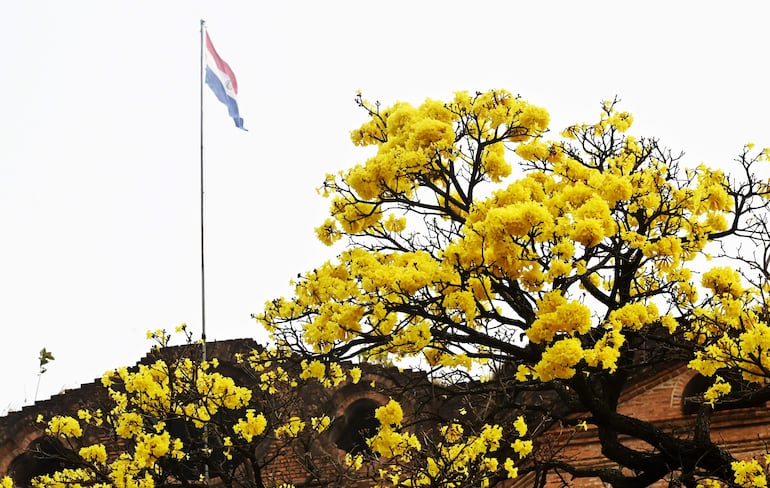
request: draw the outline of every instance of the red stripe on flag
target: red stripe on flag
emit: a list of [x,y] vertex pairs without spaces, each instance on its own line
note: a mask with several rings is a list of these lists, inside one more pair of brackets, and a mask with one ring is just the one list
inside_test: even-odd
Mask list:
[[233,72],[228,64],[219,56],[214,47],[207,32],[206,33],[206,46],[208,51],[211,55],[213,59],[220,71],[221,71],[229,77],[233,87],[233,91],[237,94],[238,90],[236,78]]

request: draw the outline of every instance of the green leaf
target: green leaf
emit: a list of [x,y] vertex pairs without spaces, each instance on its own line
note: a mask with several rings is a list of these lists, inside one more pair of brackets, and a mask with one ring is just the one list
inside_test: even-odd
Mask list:
[[44,372],[45,370],[42,366],[49,363],[51,361],[55,360],[55,359],[51,352],[47,351],[46,348],[42,348],[40,352],[39,357],[39,362],[40,366],[41,366],[41,371]]

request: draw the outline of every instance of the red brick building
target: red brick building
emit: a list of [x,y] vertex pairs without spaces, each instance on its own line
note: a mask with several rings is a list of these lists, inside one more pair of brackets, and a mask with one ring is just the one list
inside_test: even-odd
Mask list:
[[[671,365],[636,381],[622,393],[618,407],[619,413],[653,423],[656,427],[666,432],[673,432],[686,439],[694,431],[695,413],[698,405],[692,401],[710,385],[710,381],[705,381],[699,374],[683,365]],[[716,410],[711,417],[711,438],[737,458],[746,459],[767,453],[770,445],[770,411],[764,404],[741,408],[733,408],[728,404]],[[554,427],[550,434],[563,446],[559,456],[577,466],[594,468],[614,467],[602,454],[596,430],[589,426],[587,430],[565,433]],[[568,474],[550,474],[548,478],[548,486],[570,486],[590,488],[606,486],[597,478],[571,479]],[[509,486],[518,488],[533,486],[533,474],[522,476]],[[675,480],[662,480],[653,486],[661,487],[678,485]],[[637,440],[625,443],[630,447],[644,449],[643,443]]]
[[[283,446],[276,442],[263,446],[264,453],[271,461],[258,476],[270,483],[291,482],[299,486],[366,486],[366,482],[342,476],[344,455],[364,449],[362,433],[375,428],[374,410],[385,403],[397,391],[406,416],[441,419],[453,414],[438,410],[453,410],[458,407],[436,401],[434,387],[423,375],[396,369],[364,366],[364,375],[359,383],[345,382],[331,389],[308,383],[301,392],[298,405],[304,415],[328,415],[335,420],[325,434],[305,444]],[[0,474],[11,474],[23,485],[31,476],[58,468],[57,462],[32,455],[33,450],[45,451],[52,448],[35,420],[38,415],[74,414],[80,407],[98,401],[106,401],[105,392],[98,380],[0,418]],[[707,383],[686,365],[664,365],[632,382],[621,397],[618,412],[651,422],[659,429],[686,437],[693,431],[695,404],[687,399],[695,397],[707,387]],[[770,442],[770,413],[764,404],[732,409],[728,406],[713,413],[710,436],[737,457],[744,458],[765,453]],[[535,443],[550,448],[558,446],[557,457],[578,466],[598,468],[611,466],[602,454],[595,429],[579,430],[561,428],[556,424]],[[209,343],[208,356],[220,358],[226,373],[229,364],[222,358],[230,358],[237,353],[245,353],[259,346],[250,339]],[[572,480],[569,475],[556,472],[548,476],[548,486],[603,486],[598,478]],[[534,474],[526,474],[505,486],[526,487],[535,485]],[[637,443],[628,442],[630,447],[643,447]],[[668,486],[667,479],[655,486]],[[235,368],[230,375],[238,376]]]
[[[299,440],[290,444],[272,438],[257,446],[258,456],[267,460],[259,473],[243,472],[244,479],[258,477],[267,487],[290,481],[297,486],[359,486],[358,482],[349,476],[349,469],[343,464],[347,453],[355,454],[366,445],[361,433],[376,429],[375,409],[387,403],[392,395],[398,394],[406,415],[414,415],[414,405],[428,403],[416,400],[430,385],[425,383],[424,376],[396,369],[362,365],[363,373],[359,382],[346,381],[333,388],[326,388],[314,381],[308,382],[291,395],[297,396],[286,406],[285,415],[295,414],[303,417],[327,415],[334,420],[327,430],[310,441]],[[100,379],[65,392],[0,418],[0,476],[8,474],[21,486],[26,486],[33,476],[53,472],[67,466],[48,454],[55,454],[57,449],[36,419],[40,415],[47,418],[57,415],[77,416],[78,409],[110,404],[106,389],[102,387]],[[254,341],[243,339],[207,343],[207,357],[219,359],[218,371],[235,379],[239,385],[248,386],[257,391],[258,377],[244,374],[247,369],[236,364],[232,358],[237,354],[246,355],[258,346]],[[95,437],[86,439],[88,444],[99,442],[113,448],[113,455],[117,454],[120,448],[114,439]],[[149,355],[139,362],[149,364],[158,357]],[[260,486],[260,483],[245,483],[241,486]],[[168,351],[189,347],[199,346],[181,346]]]

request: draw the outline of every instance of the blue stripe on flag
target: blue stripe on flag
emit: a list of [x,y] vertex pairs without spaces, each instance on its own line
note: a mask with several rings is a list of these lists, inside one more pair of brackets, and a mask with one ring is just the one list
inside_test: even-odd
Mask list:
[[219,77],[207,66],[205,80],[207,85],[211,88],[218,100],[226,105],[228,109],[229,116],[233,118],[236,126],[241,129],[246,130],[243,126],[244,121],[240,116],[238,106],[236,100],[228,95]]

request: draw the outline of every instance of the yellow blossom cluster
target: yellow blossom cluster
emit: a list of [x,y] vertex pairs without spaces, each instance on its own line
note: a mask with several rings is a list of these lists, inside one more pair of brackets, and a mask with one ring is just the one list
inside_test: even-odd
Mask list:
[[704,394],[704,400],[713,406],[718,398],[730,393],[731,389],[731,385],[729,383],[725,382],[723,378],[717,375],[713,384]]
[[90,446],[82,447],[78,452],[79,456],[86,462],[102,464],[106,463],[107,459],[107,454],[106,447],[102,444],[95,444]]
[[[341,176],[351,191],[341,191],[334,175],[326,178],[323,195],[336,194],[331,207],[332,220],[327,220],[317,231],[319,239],[330,245],[345,234],[361,234],[376,232],[397,234],[405,230],[405,219],[388,216],[385,221],[378,201],[396,196],[412,199],[422,187],[441,189],[436,194],[438,205],[459,216],[467,211],[462,194],[443,176],[455,165],[461,165],[460,170],[479,171],[492,181],[499,182],[510,174],[512,168],[506,160],[504,142],[522,142],[542,133],[547,127],[549,116],[545,110],[530,104],[504,90],[494,90],[474,95],[459,91],[449,104],[430,99],[417,107],[405,102],[399,102],[381,111],[376,106],[359,98],[359,104],[372,115],[372,119],[350,134],[355,145],[377,145],[377,153],[363,164],[356,166]],[[474,140],[479,149],[478,158],[471,161],[458,157],[458,132]]]
[[305,429],[306,423],[299,417],[293,415],[286,424],[282,425],[275,429],[275,436],[280,439],[283,438],[291,438],[296,437]]
[[421,445],[416,436],[412,433],[401,431],[401,423],[403,419],[403,411],[399,403],[392,399],[385,405],[380,407],[375,410],[375,417],[380,422],[380,427],[375,436],[367,441],[374,452],[382,456],[389,458],[400,457],[407,461],[410,459],[411,451],[420,451]]
[[[318,380],[322,384],[327,387],[335,387],[347,380],[348,376],[339,363],[332,362],[327,365],[316,359],[309,361],[303,360],[301,364],[302,370],[300,374],[300,379],[308,379],[313,378]],[[355,384],[360,378],[361,371],[358,367],[350,371],[350,376]]]
[[239,420],[237,424],[233,427],[234,432],[248,442],[251,442],[253,438],[260,435],[264,432],[267,425],[267,422],[263,414],[256,414],[255,409],[248,409],[245,418]]
[[[740,372],[746,381],[763,385],[770,370],[770,344],[766,300],[770,286],[749,286],[739,270],[720,265],[701,274],[700,259],[709,258],[709,244],[734,235],[760,243],[767,232],[766,217],[751,214],[764,208],[769,186],[744,166],[747,182],[742,186],[722,171],[702,165],[687,169],[654,139],[632,136],[633,115],[618,109],[616,101],[604,102],[597,122],[576,124],[561,132],[562,140],[546,140],[548,112],[501,89],[471,94],[461,91],[445,102],[429,100],[418,106],[399,101],[388,108],[357,98],[370,118],[350,135],[355,145],[373,146],[374,154],[349,170],[327,176],[319,193],[331,201],[329,217],[316,232],[326,245],[347,237],[348,244],[335,259],[297,277],[291,297],[272,300],[256,317],[277,339],[325,357],[302,363],[301,380],[316,379],[326,386],[341,384],[344,374],[332,372],[328,357],[359,358],[401,364],[402,359],[424,361],[437,375],[483,379],[485,361],[512,366],[498,369],[519,382],[554,383],[543,388],[577,386],[584,377],[598,384],[635,366],[634,349],[659,343],[691,353],[690,367],[711,378],[727,369]],[[453,460],[470,459],[485,470],[516,474],[516,461],[489,456],[495,429],[450,422],[441,431],[448,458],[427,456],[419,478],[389,466],[380,473],[383,484],[410,486],[438,483],[448,473],[464,476]],[[384,457],[411,456],[420,444],[402,429],[398,410],[389,404],[379,410],[380,430],[370,441],[371,450]],[[731,395],[729,383],[718,379],[706,393],[705,400],[713,405]],[[532,444],[520,434],[509,446],[520,458],[531,454]],[[755,266],[760,273],[768,271],[766,261]],[[757,160],[767,160],[770,152],[763,150]],[[751,266],[744,254],[737,261]],[[729,245],[716,252],[727,256]],[[353,456],[347,465],[359,464]]]
[[734,474],[734,481],[739,486],[749,488],[767,488],[767,478],[764,470],[757,460],[753,459],[749,461],[736,461],[732,463],[732,467]]
[[85,424],[89,424],[97,426],[97,427],[102,425],[104,420],[101,409],[97,409],[93,411],[82,409],[78,410],[78,418],[82,420]]
[[[506,436],[506,429],[499,425],[488,424],[469,430],[457,421],[439,427],[440,438],[428,444],[429,450],[420,444],[413,435],[397,431],[403,419],[403,411],[397,402],[391,400],[377,410],[376,415],[381,425],[379,433],[369,440],[373,450],[384,459],[397,459],[396,464],[390,463],[379,469],[380,486],[406,487],[425,486],[442,486],[450,488],[458,488],[466,486],[491,486],[492,480],[502,477],[514,478],[519,475],[516,461],[508,457],[500,457],[498,453]],[[533,448],[532,441],[523,439],[529,430],[523,417],[519,415],[507,431],[516,439],[510,445],[520,458],[528,456]],[[361,455],[346,457],[346,465],[359,470],[362,465]],[[417,466],[408,464],[416,454],[424,451],[424,464]]]
[[[259,440],[268,426],[265,416],[252,408],[252,390],[237,385],[233,379],[217,371],[219,364],[216,359],[201,361],[183,355],[175,359],[158,359],[130,369],[123,367],[105,373],[101,379],[111,403],[105,410],[82,408],[77,413],[77,418],[58,415],[46,420],[40,415],[37,422],[46,423],[46,434],[63,438],[78,461],[78,469],[62,469],[56,472],[35,477],[31,482],[33,486],[112,486],[122,488],[154,487],[157,481],[166,479],[177,464],[190,463],[191,459],[212,456],[211,446],[220,450],[226,459],[233,459],[233,449]],[[116,454],[110,452],[104,443],[93,443],[93,438],[115,438],[126,449]],[[217,420],[222,412],[233,413],[245,408],[245,416],[235,422],[223,423]],[[168,344],[170,335],[161,330],[149,334],[152,340]],[[203,449],[195,438],[204,436],[204,430],[211,447]],[[289,422],[289,429],[296,431],[296,422]],[[196,468],[191,467],[186,471],[194,474]],[[152,352],[162,354],[163,350],[156,348]],[[329,418],[320,425],[328,426]]]
[[[280,320],[306,315],[306,310],[311,309],[317,312],[303,326],[303,339],[317,351],[323,353],[340,344],[350,341],[363,331],[364,325],[368,325],[375,335],[389,337],[390,341],[371,353],[387,352],[402,356],[419,354],[431,341],[430,323],[422,320],[412,320],[386,306],[384,300],[369,301],[369,297],[385,296],[389,300],[401,302],[404,296],[434,289],[436,283],[457,281],[457,273],[452,267],[438,262],[428,253],[421,251],[406,253],[377,254],[354,249],[341,255],[339,264],[326,263],[295,286],[296,299],[292,301],[278,300],[267,304],[265,311],[258,319],[271,328]],[[486,292],[479,280],[472,292],[453,287],[441,291],[447,306],[458,312],[458,319],[472,319],[476,312],[476,295]],[[341,375],[329,375],[323,364],[309,362],[302,377],[314,377],[322,381],[329,380],[334,384],[340,381]]]
[[83,434],[82,429],[77,419],[69,416],[54,416],[48,423],[46,431],[49,434],[61,436],[67,438],[80,438]]
[[179,459],[184,458],[184,453],[182,450],[183,444],[181,440],[176,438],[172,440],[168,431],[159,434],[153,433],[143,433],[137,437],[134,456],[134,460],[139,468],[151,468],[161,458],[170,453],[174,458]]
[[326,430],[331,423],[331,419],[326,415],[319,417],[311,417],[311,424],[313,428],[320,433]]
[[545,294],[538,302],[538,317],[527,331],[527,335],[534,343],[551,342],[558,334],[568,334],[572,336],[579,334],[585,334],[592,326],[589,308],[577,301],[568,301],[560,291],[554,291]]
[[[765,384],[768,378],[767,372],[770,367],[770,326],[767,321],[766,305],[763,292],[753,287],[744,286],[740,273],[731,267],[717,266],[703,273],[701,285],[709,292],[702,305],[691,306],[692,320],[682,332],[685,337],[699,346],[688,366],[705,376],[711,377],[721,370],[731,370],[739,372],[744,380],[758,384]],[[709,390],[707,400],[711,404],[730,392],[729,384],[718,378]]]
[[[581,364],[615,372],[627,332],[662,324],[673,333],[678,322],[658,312],[656,296],[672,296],[673,305],[686,309],[698,296],[687,264],[702,252],[711,234],[726,230],[726,215],[734,208],[725,173],[701,165],[682,175],[677,166],[658,154],[653,140],[639,140],[626,133],[634,120],[631,114],[616,110],[614,101],[604,105],[596,124],[577,124],[563,133],[567,141],[546,141],[541,137],[548,124],[548,113],[499,89],[473,95],[460,91],[448,102],[429,100],[417,107],[401,102],[383,109],[360,98],[359,103],[372,118],[351,134],[356,145],[375,145],[378,152],[364,163],[326,179],[322,193],[332,199],[331,218],[323,225],[326,238],[366,236],[386,244],[351,246],[340,254],[338,261],[325,263],[296,281],[293,298],[270,301],[256,318],[275,334],[284,325],[301,324],[302,340],[314,351],[325,354],[365,337],[368,357],[424,357],[432,367],[473,369],[476,360],[461,353],[453,358],[451,341],[445,329],[481,330],[509,307],[517,308],[501,290],[512,283],[536,303],[536,312],[519,323],[528,340],[545,346],[539,360],[526,365],[523,375],[542,381],[570,378]],[[410,213],[426,218],[436,214],[449,222],[437,249],[412,247],[410,238],[401,236]],[[480,181],[501,182],[512,173],[505,160],[507,143],[530,170],[482,198],[470,196]],[[705,276],[704,287],[722,290],[732,278],[720,273]],[[319,364],[309,362],[302,375],[336,383]],[[587,291],[605,309],[592,311],[593,303],[576,298],[576,289]],[[578,140],[607,149],[596,155],[571,144]],[[625,261],[633,262],[636,270],[617,283]],[[733,294],[742,291],[735,281]],[[582,341],[589,333],[597,339]]]
[[565,338],[553,343],[544,352],[541,359],[534,367],[534,373],[536,378],[542,381],[550,381],[554,379],[567,379],[572,377],[575,373],[575,366],[583,359],[584,353],[580,339],[576,338]]
[[[46,474],[33,478],[30,484],[34,488],[77,486],[92,486],[100,488],[107,488],[113,486],[109,483],[99,482],[92,472],[86,469],[79,468],[75,469],[66,468],[51,474]],[[120,483],[116,483],[113,485],[122,488],[136,487],[149,488],[154,488],[154,484],[150,478],[148,482],[143,484],[139,483],[134,484]]]
[[[489,486],[492,479],[500,474],[501,469],[507,478],[514,478],[518,476],[518,469],[514,460],[507,457],[503,461],[495,454],[499,449],[504,436],[504,429],[498,425],[483,425],[479,432],[466,436],[463,427],[458,424],[451,424],[440,429],[445,442],[439,443],[437,455],[428,458],[425,471],[417,479],[417,485],[428,485],[443,479],[441,485],[455,487],[467,486],[467,482],[472,478],[479,480],[481,486]],[[532,449],[532,441],[518,438],[511,443],[511,447],[522,458],[528,456]],[[524,417],[518,416],[513,425],[515,433],[520,437],[526,435],[528,429]]]
[[245,357],[241,354],[235,354],[235,360],[242,364],[246,364],[258,375],[259,381],[259,389],[272,395],[276,394],[279,390],[285,391],[286,387],[293,388],[297,386],[298,382],[296,376],[290,374],[281,364],[291,354],[284,346],[265,349],[254,349]]

